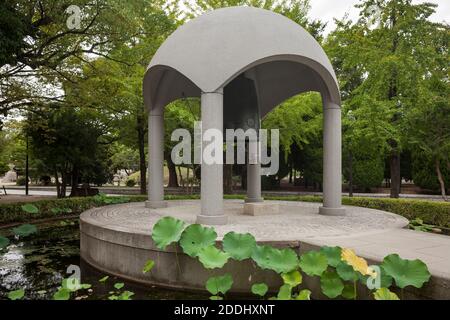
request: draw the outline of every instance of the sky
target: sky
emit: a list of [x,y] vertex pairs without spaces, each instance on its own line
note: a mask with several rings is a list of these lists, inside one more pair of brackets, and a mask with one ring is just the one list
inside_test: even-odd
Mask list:
[[[356,20],[358,17],[358,9],[353,6],[361,1],[357,0],[310,0],[311,9],[309,13],[309,16],[314,19],[319,19],[324,22],[328,22],[325,32],[328,34],[335,26],[333,19],[334,18],[342,19],[347,12],[351,20]],[[425,1],[421,0],[413,0],[414,4],[426,2],[429,2],[437,4],[436,13],[430,17],[431,20],[437,22],[444,22],[450,23],[450,0],[429,0]]]

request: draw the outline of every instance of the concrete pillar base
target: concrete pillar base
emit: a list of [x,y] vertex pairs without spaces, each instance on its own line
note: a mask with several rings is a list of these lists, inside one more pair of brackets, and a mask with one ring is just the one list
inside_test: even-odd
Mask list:
[[320,207],[319,209],[319,213],[320,215],[335,216],[345,216],[346,214],[345,208],[336,208]]
[[265,202],[260,202],[258,203],[245,203],[244,206],[244,215],[256,216],[271,215],[275,215],[279,214],[279,204],[277,203]]
[[258,198],[251,198],[247,197],[245,200],[245,203],[259,203],[264,202],[264,198],[260,197]]
[[150,209],[154,209],[165,208],[169,205],[168,204],[166,201],[146,201],[145,203],[145,207]]
[[228,221],[228,216],[224,215],[217,216],[197,215],[196,223],[206,225],[226,225]]

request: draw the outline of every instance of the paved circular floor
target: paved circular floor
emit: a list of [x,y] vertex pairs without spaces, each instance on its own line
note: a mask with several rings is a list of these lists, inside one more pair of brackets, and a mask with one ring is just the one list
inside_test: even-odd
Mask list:
[[[216,226],[215,228],[220,238],[229,231],[252,233],[258,241],[293,241],[316,238],[334,237],[375,233],[397,228],[402,228],[408,225],[408,220],[398,215],[378,210],[347,206],[345,216],[325,216],[317,214],[320,203],[295,202],[285,201],[273,201],[279,204],[279,215],[249,216],[243,215],[243,200],[225,200],[225,212],[229,217],[229,223],[224,226]],[[146,209],[143,203],[134,203],[103,207],[90,210],[81,215],[82,222],[106,229],[137,234],[151,234],[152,227],[162,216],[173,216],[190,223],[195,223],[196,216],[200,211],[200,200],[190,201],[170,201],[168,207],[163,209]]]

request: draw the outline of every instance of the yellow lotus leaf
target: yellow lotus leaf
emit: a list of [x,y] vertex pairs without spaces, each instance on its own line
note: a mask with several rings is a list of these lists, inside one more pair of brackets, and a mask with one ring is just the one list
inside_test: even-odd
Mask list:
[[363,275],[367,275],[371,273],[368,266],[367,262],[363,258],[359,257],[355,254],[355,252],[350,249],[342,249],[341,255],[341,259],[347,263],[348,265],[352,266],[355,271],[359,272]]

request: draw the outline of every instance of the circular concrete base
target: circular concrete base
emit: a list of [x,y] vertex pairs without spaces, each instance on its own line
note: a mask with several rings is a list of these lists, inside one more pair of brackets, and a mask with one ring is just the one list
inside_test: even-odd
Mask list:
[[[151,238],[152,227],[162,216],[173,216],[190,223],[195,223],[200,212],[200,200],[192,201],[170,201],[167,208],[153,209],[146,208],[144,203],[132,203],[92,209],[83,213],[80,218],[81,239],[81,256],[87,262],[102,271],[145,284],[191,290],[204,290],[205,283],[210,276],[231,273],[234,279],[233,292],[249,292],[252,283],[266,282],[272,290],[277,290],[281,284],[279,276],[273,272],[260,270],[252,261],[229,261],[222,270],[206,270],[197,260],[184,255],[178,246],[170,246],[164,252],[156,248]],[[218,234],[218,242],[229,231],[244,233],[248,232],[254,235],[258,243],[266,243],[281,247],[290,247],[300,253],[309,240],[334,237],[344,237],[381,232],[391,229],[405,227],[408,223],[407,219],[391,213],[365,208],[345,206],[346,216],[330,216],[318,215],[320,203],[312,203],[281,201],[273,201],[279,205],[279,213],[275,215],[249,216],[243,214],[244,200],[225,200],[224,205],[225,212],[229,224],[215,227]],[[157,263],[151,273],[143,274],[142,269],[148,259],[153,259]]]

